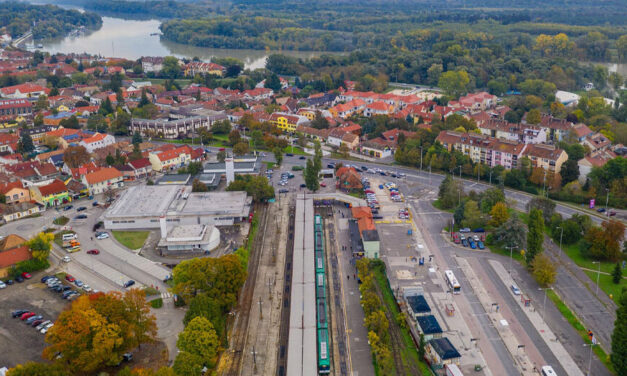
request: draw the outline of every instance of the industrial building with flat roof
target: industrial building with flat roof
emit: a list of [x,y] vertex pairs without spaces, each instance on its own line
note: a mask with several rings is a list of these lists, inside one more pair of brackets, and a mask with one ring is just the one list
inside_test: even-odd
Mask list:
[[169,227],[187,225],[230,225],[248,218],[253,198],[247,197],[246,192],[205,192],[191,193],[191,186],[177,185],[159,185],[149,186],[141,185],[132,187],[125,191],[103,215],[103,221],[106,229],[156,229],[160,227],[160,218],[165,217]]

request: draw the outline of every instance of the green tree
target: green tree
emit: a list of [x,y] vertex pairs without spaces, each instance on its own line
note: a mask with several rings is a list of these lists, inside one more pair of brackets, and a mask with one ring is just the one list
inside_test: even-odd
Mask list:
[[203,368],[202,357],[181,351],[177,355],[174,362],[173,367],[174,372],[178,376],[196,376],[201,374]]
[[579,175],[579,167],[577,161],[569,158],[562,166],[560,170],[560,175],[562,178],[562,185],[565,185],[569,183],[578,179]]
[[226,158],[226,152],[224,151],[219,151],[216,156],[218,161],[220,162],[224,162]]
[[314,120],[311,122],[311,126],[317,129],[325,129],[329,128],[329,124],[328,120],[324,117],[320,111],[316,111],[315,114]]
[[19,142],[19,147],[24,153],[28,153],[32,152],[35,148],[33,141],[31,137],[27,132],[23,132]]
[[273,90],[274,92],[278,92],[281,90],[282,86],[279,77],[275,74],[273,73],[266,79],[264,87]]
[[550,223],[552,217],[555,212],[556,205],[554,201],[545,197],[534,197],[527,205],[527,209],[530,214],[533,209],[537,209],[542,212],[543,218],[545,223]]
[[620,284],[623,278],[622,274],[622,270],[621,266],[619,262],[617,262],[614,269],[612,273],[612,280],[614,284]]
[[532,274],[537,283],[542,287],[547,287],[555,282],[556,275],[557,273],[555,264],[545,255],[541,253],[542,254],[537,254],[531,263]]
[[507,221],[497,228],[494,234],[495,240],[505,246],[513,246],[520,248],[525,244],[527,231],[523,223],[516,214],[510,217]]
[[[350,149],[347,145],[346,143],[342,143],[338,149],[338,151],[342,157],[343,158],[347,159],[349,157]],[[403,135],[402,133],[399,135]]]
[[143,142],[143,139],[140,133],[139,132],[135,132],[132,137],[132,144],[139,144]]
[[467,72],[463,71],[448,71],[441,74],[438,81],[438,86],[446,92],[450,96],[456,98],[463,94],[467,91],[468,85],[470,82],[470,78]]
[[267,200],[274,197],[274,189],[270,184],[266,176],[236,175],[235,180],[225,189],[228,191],[246,191],[248,195],[252,197],[255,202],[259,202]]
[[151,103],[151,101],[149,100],[145,89],[142,89],[142,92],[140,101],[138,105],[140,107],[142,107],[147,105]]
[[114,112],[112,104],[108,96],[103,103],[101,105],[98,112],[103,115],[105,116]]
[[233,147],[233,153],[236,155],[241,156],[247,154],[249,151],[249,146],[247,142],[237,142]]
[[228,135],[229,143],[232,147],[241,141],[241,137],[240,132],[236,130],[232,130]]
[[455,207],[461,200],[460,198],[464,196],[463,191],[463,187],[460,181],[454,180],[451,175],[447,175],[441,183],[439,187],[438,200],[442,209],[449,209]]
[[277,165],[281,165],[283,160],[283,150],[279,147],[275,147],[273,150],[273,152],[275,159]]
[[490,215],[491,219],[489,224],[493,226],[498,227],[505,223],[509,218],[509,212],[506,204],[502,202],[498,202],[491,208]]
[[304,171],[304,178],[306,187],[310,190],[316,192],[319,188],[318,171],[315,166],[311,159],[308,159]]
[[22,365],[18,365],[15,367],[8,370],[7,376],[66,376],[67,374],[63,367],[59,364],[39,363],[30,361]]
[[226,319],[222,311],[220,304],[205,294],[201,293],[193,297],[189,303],[183,322],[186,325],[192,320],[197,317],[203,317],[211,322],[219,338],[223,338],[226,342]]
[[541,115],[539,110],[537,109],[532,109],[528,111],[526,118],[527,123],[530,124],[539,124],[541,120]]
[[494,205],[501,202],[501,203],[505,202],[505,196],[503,190],[497,187],[493,187],[488,189],[481,193],[480,200],[480,207],[482,212],[486,213],[490,212]]
[[181,74],[181,69],[178,58],[171,56],[167,56],[163,58],[163,63],[161,72],[161,76],[172,79],[178,78]]
[[532,262],[537,255],[542,252],[543,248],[544,228],[544,221],[542,213],[539,209],[531,209],[529,215],[529,219],[527,237],[527,247],[525,257],[528,265],[532,265]]
[[420,336],[418,349],[418,353],[420,361],[423,361],[425,357],[426,351],[426,345],[424,335],[423,333],[420,333]]
[[179,335],[177,342],[177,346],[179,350],[198,356],[202,359],[202,363],[210,367],[213,365],[219,345],[219,340],[217,335],[211,322],[204,317],[200,316],[191,320]]
[[99,132],[104,132],[106,131],[108,127],[106,121],[105,123],[105,118],[102,114],[94,113],[88,118],[87,123],[87,128],[94,131]]
[[51,249],[51,244],[54,239],[54,234],[41,232],[35,236],[25,243],[27,244],[32,253],[33,258],[40,261],[47,260]]
[[617,375],[627,375],[627,291],[624,287],[617,303],[618,307],[616,313],[616,319],[614,325],[614,330],[611,337],[611,352],[610,359],[615,371]]
[[479,209],[476,201],[472,200],[467,200],[464,206],[464,219],[462,223],[464,227],[475,228],[481,227],[484,223],[483,216]]

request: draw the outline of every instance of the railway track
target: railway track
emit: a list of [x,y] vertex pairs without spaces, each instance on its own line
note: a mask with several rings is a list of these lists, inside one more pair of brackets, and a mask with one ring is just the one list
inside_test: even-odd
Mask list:
[[398,375],[403,375],[407,374],[400,354],[402,349],[404,346],[402,342],[400,331],[396,326],[396,319],[393,315],[389,307],[388,308],[384,301],[383,295],[378,284],[375,281],[376,293],[379,298],[382,305],[385,309],[384,311],[387,319],[389,323],[388,334],[389,332],[392,347],[390,351],[393,357],[396,370]]
[[253,244],[251,255],[249,255],[249,260],[248,275],[241,292],[238,308],[239,312],[232,329],[232,341],[230,362],[225,366],[221,375],[228,376],[240,376],[244,350],[247,351],[246,346],[248,334],[249,318],[252,305],[252,300],[256,283],[260,257],[266,231],[268,212],[267,206],[259,204],[255,204],[255,209],[259,214],[261,211],[261,219]]
[[292,276],[293,249],[294,243],[294,232],[295,216],[294,218],[295,207],[290,205],[289,211],[290,213],[290,217],[288,231],[288,237],[286,245],[286,252],[284,278],[283,300],[282,303],[279,336],[279,345],[277,353],[277,365],[276,376],[285,376],[287,364],[287,353],[289,333],[290,309],[291,286]]

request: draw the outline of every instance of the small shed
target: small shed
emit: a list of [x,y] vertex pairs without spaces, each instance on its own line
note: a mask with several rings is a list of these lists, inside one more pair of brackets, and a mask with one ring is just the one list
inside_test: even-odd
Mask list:
[[429,359],[432,367],[437,368],[441,368],[448,364],[459,364],[459,362],[461,355],[452,344],[448,338],[444,337],[442,338],[436,338],[427,342],[426,350],[427,356]]
[[416,318],[418,325],[419,330],[423,333],[426,341],[436,338],[441,338],[443,331],[436,318],[432,315],[426,315],[417,317]]
[[413,314],[415,318],[426,315],[430,314],[431,310],[429,305],[423,295],[418,295],[414,296],[409,296],[405,298],[407,302],[409,311]]

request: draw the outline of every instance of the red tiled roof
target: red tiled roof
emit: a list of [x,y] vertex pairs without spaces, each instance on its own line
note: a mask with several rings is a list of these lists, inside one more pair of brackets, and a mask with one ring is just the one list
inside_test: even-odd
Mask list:
[[4,195],[12,189],[17,188],[24,188],[22,182],[18,180],[18,181],[11,182],[3,184],[0,184],[0,194]]
[[149,160],[149,158],[143,158],[132,161],[130,161],[129,164],[135,169],[145,168],[146,167],[151,166],[151,164]]
[[4,268],[12,266],[20,262],[28,260],[32,258],[31,252],[27,246],[23,246],[9,250],[0,252],[0,268]]
[[120,171],[113,167],[108,167],[85,175],[85,179],[90,186],[94,184],[103,182],[117,178],[122,177]]
[[65,185],[61,180],[55,179],[53,182],[47,185],[39,187],[39,190],[43,198],[51,195],[53,195],[68,191]]

